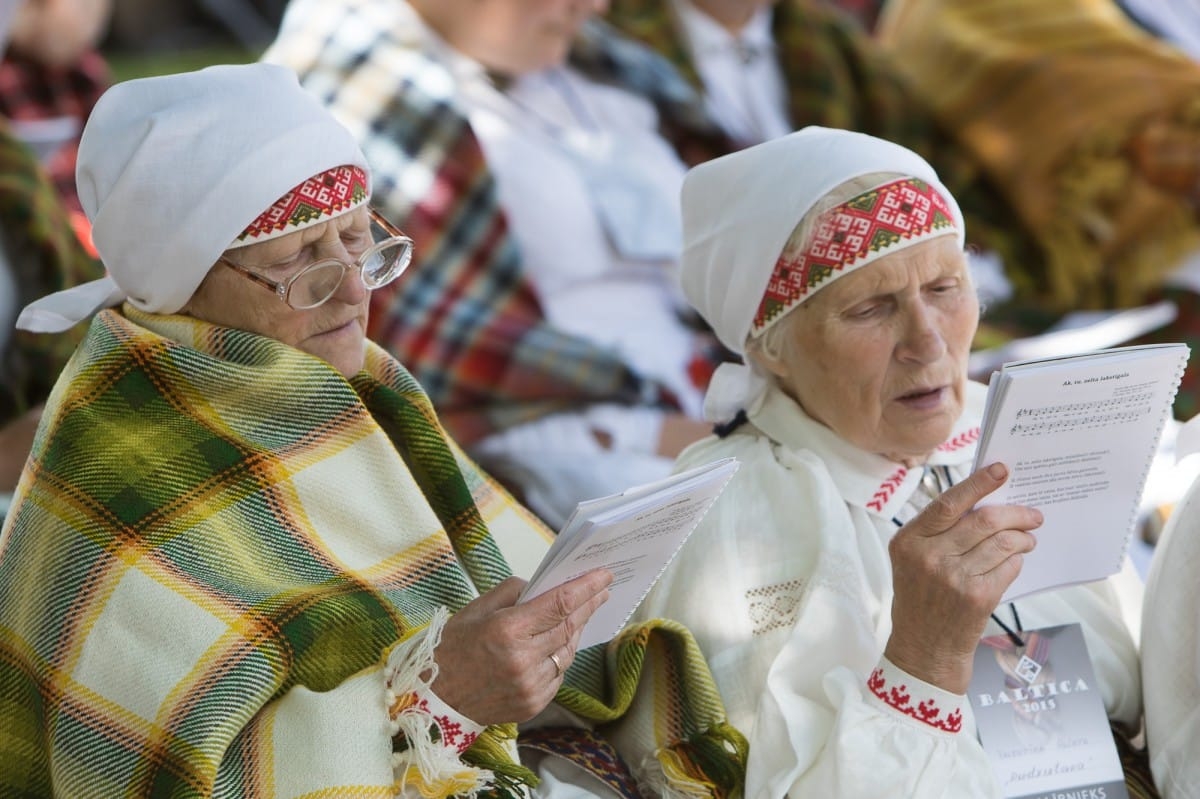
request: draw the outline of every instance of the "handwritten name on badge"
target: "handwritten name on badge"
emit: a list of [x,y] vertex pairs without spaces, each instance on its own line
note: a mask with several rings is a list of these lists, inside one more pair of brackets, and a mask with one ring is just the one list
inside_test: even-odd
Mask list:
[[1095,678],[1080,626],[1073,624],[1022,632],[1020,646],[1006,635],[983,638],[976,651],[974,669],[968,695],[975,717],[977,732],[1003,796],[1009,799],[1128,799],[1123,774],[1100,693],[1094,690]]

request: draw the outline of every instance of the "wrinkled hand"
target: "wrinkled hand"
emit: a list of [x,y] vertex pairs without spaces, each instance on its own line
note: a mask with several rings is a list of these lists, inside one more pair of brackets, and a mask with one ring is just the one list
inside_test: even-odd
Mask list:
[[463,715],[483,725],[525,721],[540,713],[553,699],[563,679],[550,655],[554,654],[564,672],[573,660],[584,624],[606,599],[613,576],[606,570],[593,571],[519,605],[515,604],[526,581],[512,577],[471,602],[447,621],[434,657],[440,671],[431,688],[440,698]]
[[913,676],[957,694],[965,693],[971,676],[973,654],[988,619],[1003,594],[1020,572],[1023,554],[1032,550],[1036,541],[1030,531],[1042,524],[1042,514],[1035,509],[1017,505],[997,505],[972,509],[977,502],[1003,484],[1009,473],[1002,464],[993,464],[972,474],[969,478],[944,492],[896,534],[889,547],[893,570],[894,594],[892,609],[893,628],[885,652],[890,661]]

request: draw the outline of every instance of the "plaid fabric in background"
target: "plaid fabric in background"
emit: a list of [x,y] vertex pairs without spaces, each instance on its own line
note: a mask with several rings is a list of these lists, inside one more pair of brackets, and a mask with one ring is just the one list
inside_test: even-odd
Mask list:
[[[101,277],[104,273],[101,265],[85,251],[75,235],[66,211],[48,178],[35,159],[32,152],[13,136],[4,121],[0,119],[0,218],[6,250],[18,287],[17,305],[21,306],[44,295]],[[15,331],[6,351],[0,354],[0,427],[45,401],[58,375],[86,331],[83,325],[65,333],[50,335]]]
[[[369,335],[408,366],[428,392],[446,427],[460,444],[469,445],[492,432],[557,412],[601,402],[668,407],[673,403],[662,387],[635,374],[616,353],[556,329],[545,320],[500,206],[495,182],[467,120],[456,104],[452,76],[422,52],[419,22],[409,5],[393,0],[302,0],[292,4],[278,39],[263,58],[297,70],[305,87],[318,96],[357,137],[374,172],[373,203],[412,236],[416,244],[415,265],[403,277],[373,294]],[[687,158],[711,157],[725,142],[705,119],[697,97],[658,56],[618,38],[602,24],[594,26],[573,54],[578,67],[590,76],[648,94],[657,104],[666,130]]]
[[[80,131],[95,104],[111,81],[106,63],[97,51],[89,51],[83,55],[77,64],[69,68],[49,69],[40,64],[9,54],[0,61],[0,115],[10,120],[33,121],[65,116],[78,118]],[[78,146],[78,135],[74,140],[62,148],[45,166],[69,210],[81,213],[75,182],[75,168]]]

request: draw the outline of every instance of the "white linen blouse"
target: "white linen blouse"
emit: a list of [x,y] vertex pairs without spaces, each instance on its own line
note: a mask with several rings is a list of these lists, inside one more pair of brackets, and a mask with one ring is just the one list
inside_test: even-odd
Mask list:
[[[706,438],[683,453],[677,467],[683,469],[726,456],[738,457],[742,467],[638,610],[637,618],[675,618],[691,628],[711,667],[734,724],[751,739],[746,799],[790,797],[998,797],[999,793],[966,699],[906,675],[882,656],[891,631],[892,573],[887,544],[898,528],[897,517],[908,518],[929,499],[918,496],[923,472],[855,448],[811,418],[783,392],[773,388],[749,421],[724,439]],[[1016,601],[1025,630],[1080,621],[1108,716],[1137,729],[1141,708],[1137,650],[1120,611],[1118,582],[1138,579],[1128,566],[1120,576]],[[986,389],[969,383],[965,412],[951,435],[930,457],[929,466],[945,466],[955,482],[969,476]],[[984,634],[1003,634],[993,620]]]

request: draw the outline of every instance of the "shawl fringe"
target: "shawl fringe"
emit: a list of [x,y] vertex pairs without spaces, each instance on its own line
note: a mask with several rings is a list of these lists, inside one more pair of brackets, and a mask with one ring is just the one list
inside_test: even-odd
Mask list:
[[483,796],[524,797],[526,788],[538,784],[537,775],[514,760],[509,742],[516,739],[516,725],[494,725],[486,729],[460,758],[431,735],[429,716],[419,708],[413,699],[419,692],[429,692],[439,672],[434,655],[450,613],[441,606],[435,612],[423,634],[414,635],[394,648],[388,658],[386,698],[395,750],[392,756],[393,775],[398,793],[410,788],[426,799],[446,799],[455,795],[472,799]]
[[636,778],[642,788],[665,799],[735,799],[742,795],[745,779],[745,766],[748,754],[748,744],[745,738],[727,723],[717,723],[702,733],[659,750],[645,760],[637,770]]

